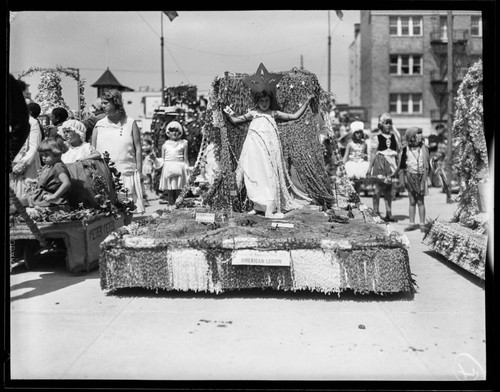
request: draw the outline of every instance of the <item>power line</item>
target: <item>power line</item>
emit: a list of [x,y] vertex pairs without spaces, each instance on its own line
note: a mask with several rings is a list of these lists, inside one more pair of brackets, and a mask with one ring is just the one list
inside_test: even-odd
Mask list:
[[[165,39],[165,42],[169,43],[169,45],[192,51],[196,52],[225,57],[241,57],[260,56],[272,54],[285,52],[291,50],[304,46],[309,45],[312,43],[316,43],[319,41],[314,40],[290,47],[274,51],[250,54],[234,54],[220,53],[191,48],[169,41]],[[139,16],[148,26],[159,39],[160,36],[143,16],[138,12],[136,12]],[[338,27],[338,22],[334,30]]]
[[220,53],[191,48],[181,45],[168,41],[171,46],[175,46],[184,49],[196,52],[208,54],[217,56],[226,57],[246,57],[261,56],[273,54],[280,53],[295,49],[304,46],[313,44],[318,42],[317,40],[313,40],[308,42],[297,45],[290,47],[274,51],[265,52],[249,54],[250,53],[240,54],[234,54]]

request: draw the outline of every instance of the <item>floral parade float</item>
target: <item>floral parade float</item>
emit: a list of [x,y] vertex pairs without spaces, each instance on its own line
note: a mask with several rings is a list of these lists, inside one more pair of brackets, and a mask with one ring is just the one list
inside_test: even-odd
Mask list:
[[[131,222],[132,212],[136,207],[123,186],[120,174],[109,159],[109,155],[105,153],[103,159],[95,160],[85,160],[78,162],[66,164],[71,176],[71,188],[69,198],[72,211],[53,211],[48,207],[24,208],[11,187],[10,198],[19,213],[10,216],[10,226],[11,258],[15,258],[16,250],[21,251],[26,267],[31,269],[37,262],[41,253],[54,251],[53,243],[62,241],[65,254],[67,270],[74,273],[90,270],[98,266],[100,243],[109,233]],[[28,187],[24,196],[29,196],[34,189],[35,181],[32,187]]]
[[[318,136],[323,128],[331,130],[327,107],[330,95],[322,90],[315,75],[307,71],[294,69],[282,73],[275,95],[281,111],[288,113],[296,111],[311,93],[315,96],[311,105],[299,120],[278,124],[285,162],[296,168],[296,176],[313,201],[308,207],[287,212],[281,217],[248,214],[252,203],[246,196],[245,189],[236,187],[235,170],[248,127],[241,123],[238,129],[222,112],[230,103],[234,112],[243,113],[254,105],[246,80],[250,75],[226,73],[215,78],[211,87],[200,151],[187,185],[176,200],[175,208],[157,211],[147,218],[136,221],[113,232],[101,243],[100,270],[101,289],[111,291],[122,288],[139,287],[156,290],[203,291],[213,293],[250,288],[298,291],[305,290],[333,293],[349,289],[363,293],[411,292],[414,288],[409,263],[407,238],[373,216],[371,210],[364,206],[342,170],[339,178],[332,179],[327,173],[322,145]],[[205,170],[207,150],[213,151],[217,166],[210,182],[203,184],[197,183],[200,173]],[[261,65],[254,78],[269,81],[273,76]],[[185,197],[194,187],[198,196],[194,203]],[[333,151],[338,154],[336,143]]]
[[471,66],[459,87],[455,102],[456,106],[452,132],[453,147],[452,168],[459,180],[458,206],[451,221],[447,222],[437,219],[433,220],[428,224],[423,243],[427,245],[450,261],[482,279],[485,277],[485,263],[487,251],[489,215],[487,209],[486,195],[489,184],[489,177],[488,152],[484,133],[482,84],[483,80],[483,66],[481,60]]

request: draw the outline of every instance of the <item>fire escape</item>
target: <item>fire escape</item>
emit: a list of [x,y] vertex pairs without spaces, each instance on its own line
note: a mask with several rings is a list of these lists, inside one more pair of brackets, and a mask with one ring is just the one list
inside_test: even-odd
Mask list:
[[[437,69],[430,71],[430,80],[433,94],[439,109],[435,110],[431,110],[431,122],[435,124],[442,123],[446,126],[447,118],[447,107],[448,93],[447,89],[448,71],[448,51],[447,47],[448,43],[446,25],[433,29],[430,34],[431,51],[436,61]],[[455,96],[459,86],[467,71],[471,64],[471,58],[468,45],[469,35],[469,30],[465,29],[454,29],[452,34],[453,40],[453,46],[452,50],[453,60],[453,92]]]

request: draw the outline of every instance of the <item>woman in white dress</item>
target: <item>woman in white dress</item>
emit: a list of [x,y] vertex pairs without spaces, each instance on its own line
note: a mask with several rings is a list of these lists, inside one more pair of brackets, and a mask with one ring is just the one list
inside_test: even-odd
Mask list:
[[123,106],[122,95],[118,90],[108,90],[101,95],[102,104],[107,116],[97,122],[92,133],[92,146],[102,154],[108,152],[111,161],[116,165],[116,169],[121,173],[121,177],[124,186],[128,191],[137,207],[135,212],[140,213],[145,213],[141,181],[142,171],[142,146],[140,132],[135,120],[128,116],[125,111]]
[[232,111],[225,111],[232,123],[237,124],[251,120],[246,138],[244,142],[236,171],[236,178],[238,187],[245,185],[248,198],[254,203],[254,210],[249,213],[263,212],[267,215],[277,213],[281,213],[301,208],[313,200],[307,195],[299,190],[293,183],[286,169],[282,151],[276,119],[284,121],[297,120],[303,115],[313,95],[309,95],[306,101],[297,112],[290,114],[275,110],[271,110],[270,106],[273,99],[273,92],[265,89],[254,94],[256,108],[243,115],[235,116]]

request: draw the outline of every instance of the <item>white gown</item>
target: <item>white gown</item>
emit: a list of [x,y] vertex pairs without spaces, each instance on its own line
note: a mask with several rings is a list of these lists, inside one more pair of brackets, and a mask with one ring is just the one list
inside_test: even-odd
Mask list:
[[285,166],[277,125],[274,118],[275,112],[271,115],[260,113],[256,111],[249,111],[252,117],[247,136],[244,142],[236,171],[236,180],[239,188],[245,185],[248,197],[254,204],[254,210],[270,213],[281,212],[302,208],[313,200],[298,189],[291,180]]

